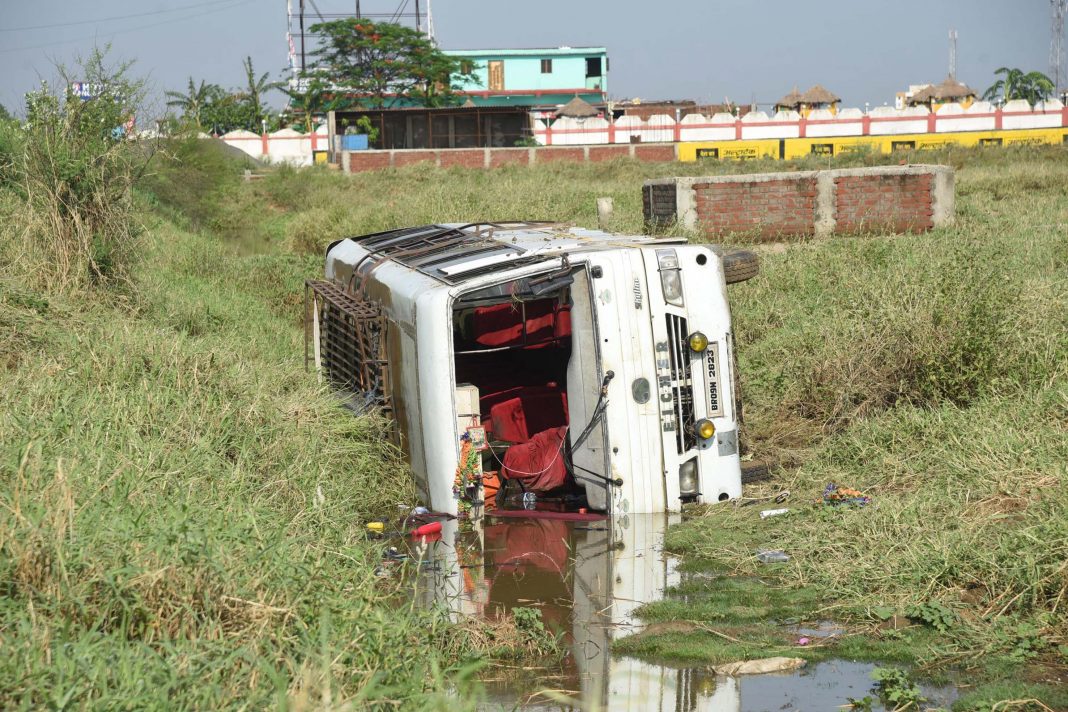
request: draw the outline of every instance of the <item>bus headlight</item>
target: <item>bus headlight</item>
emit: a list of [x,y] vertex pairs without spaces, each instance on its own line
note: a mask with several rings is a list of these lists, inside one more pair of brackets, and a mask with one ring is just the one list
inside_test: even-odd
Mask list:
[[676,306],[683,306],[681,275],[677,254],[674,249],[657,249],[656,252],[661,279],[663,296],[665,301]]
[[699,353],[701,353],[707,350],[709,342],[707,336],[698,331],[690,335],[688,339],[689,345],[692,351]]
[[696,495],[698,492],[698,472],[696,459],[693,459],[681,465],[679,473],[680,491],[681,495]]
[[708,419],[701,419],[694,426],[694,430],[697,436],[704,440],[710,440],[715,434],[715,428],[713,422]]

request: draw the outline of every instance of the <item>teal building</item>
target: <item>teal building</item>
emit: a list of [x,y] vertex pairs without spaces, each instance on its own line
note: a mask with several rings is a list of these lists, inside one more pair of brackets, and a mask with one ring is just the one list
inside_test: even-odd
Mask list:
[[542,49],[499,49],[443,50],[446,54],[459,58],[478,80],[462,85],[461,92],[477,106],[514,106],[549,107],[564,104],[578,96],[592,105],[604,104],[607,96],[608,55],[605,47],[562,47]]

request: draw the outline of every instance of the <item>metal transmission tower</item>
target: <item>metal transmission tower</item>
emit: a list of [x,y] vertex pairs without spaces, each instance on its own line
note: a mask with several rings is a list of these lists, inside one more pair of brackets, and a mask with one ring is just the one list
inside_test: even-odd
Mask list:
[[954,28],[949,31],[949,61],[948,74],[949,78],[954,80],[956,79],[957,61],[957,32]]
[[1064,39],[1065,35],[1064,26],[1065,15],[1068,14],[1068,0],[1051,0],[1052,17],[1051,22],[1050,77],[1053,81],[1055,91],[1059,92],[1068,80],[1068,72],[1065,68],[1065,62]]

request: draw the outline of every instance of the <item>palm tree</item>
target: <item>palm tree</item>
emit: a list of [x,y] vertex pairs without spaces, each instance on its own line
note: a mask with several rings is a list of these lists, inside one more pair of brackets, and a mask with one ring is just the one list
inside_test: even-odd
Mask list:
[[216,86],[201,80],[198,87],[191,76],[188,81],[188,88],[185,94],[175,91],[166,91],[164,95],[168,96],[167,106],[177,107],[182,109],[184,116],[192,119],[198,129],[202,129],[201,115],[204,108],[211,100]]
[[1004,75],[986,90],[983,96],[984,100],[995,100],[1001,97],[1002,101],[1021,99],[1025,100],[1032,105],[1045,100],[1055,92],[1054,84],[1050,78],[1038,71],[1024,72],[1017,68],[1000,67],[995,71],[995,75]]
[[254,121],[259,121],[264,117],[263,95],[272,90],[279,89],[285,85],[281,82],[268,82],[269,72],[265,72],[257,78],[253,66],[251,57],[247,56],[243,63],[246,75],[246,90],[240,95],[243,100],[247,102]]

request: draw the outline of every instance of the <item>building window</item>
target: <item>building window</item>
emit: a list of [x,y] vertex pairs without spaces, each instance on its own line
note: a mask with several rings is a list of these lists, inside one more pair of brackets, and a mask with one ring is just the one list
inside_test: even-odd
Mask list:
[[552,67],[552,59],[541,59],[541,74],[551,74],[553,70]]
[[602,76],[602,72],[601,67],[602,65],[600,57],[588,57],[586,60],[586,77],[598,77]]
[[461,60],[460,65],[460,70],[462,74],[472,74],[474,70],[474,64],[472,60]]

